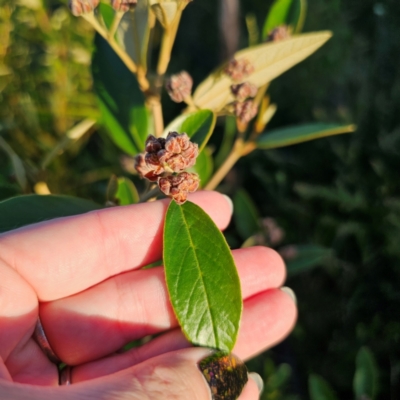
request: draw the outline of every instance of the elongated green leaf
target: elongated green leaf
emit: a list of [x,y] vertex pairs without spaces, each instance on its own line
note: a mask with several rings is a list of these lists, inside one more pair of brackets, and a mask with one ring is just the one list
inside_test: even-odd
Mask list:
[[236,117],[232,116],[225,116],[225,124],[224,135],[223,140],[218,153],[215,159],[215,166],[217,170],[224,162],[228,156],[232,148],[237,129],[236,121]]
[[372,400],[375,399],[377,393],[378,379],[378,370],[373,355],[369,349],[364,347],[359,350],[356,359],[356,370],[353,382],[353,387],[355,395],[357,400],[366,399]]
[[287,24],[288,17],[292,4],[294,0],[276,0],[271,7],[270,11],[268,14],[263,27],[263,38],[265,39],[272,30],[280,25]]
[[264,149],[269,149],[288,146],[325,137],[341,134],[354,132],[356,129],[356,125],[343,125],[318,123],[299,125],[283,128],[272,130],[260,136],[257,141],[257,147]]
[[200,152],[205,147],[214,129],[216,121],[216,116],[212,110],[200,110],[192,113],[180,115],[165,128],[163,135],[165,137],[169,132],[174,131],[181,133],[186,132],[191,139],[191,140],[199,145]]
[[0,202],[0,233],[21,227],[27,225],[55,218],[75,215],[102,208],[100,205],[84,199],[67,196],[47,195],[48,196],[32,195],[14,197]]
[[135,186],[131,180],[122,176],[121,178],[118,178],[118,189],[115,196],[119,201],[119,205],[123,206],[126,205],[135,204],[139,202],[139,195]]
[[[328,40],[333,35],[328,31],[302,34],[280,42],[272,42],[262,44],[245,49],[235,53],[234,58],[239,60],[242,59],[248,60],[254,67],[254,72],[245,80],[259,87],[260,87],[274,79],[298,63],[302,61],[312,54]],[[225,63],[218,68],[198,86],[193,96],[194,103],[200,108],[207,108],[215,111],[219,111],[227,104],[235,100],[230,89],[233,81],[223,72],[226,65]]]
[[286,263],[287,271],[289,276],[295,275],[309,270],[315,267],[322,265],[328,258],[332,256],[332,251],[329,249],[321,246],[315,245],[292,245],[284,247],[282,250],[281,248],[281,253]]
[[258,211],[254,203],[251,198],[245,190],[241,188],[236,194],[233,199],[234,207],[234,219],[236,228],[239,234],[243,240],[247,239],[251,236],[260,231],[261,228],[259,223],[260,219]]
[[20,158],[3,138],[0,135],[0,149],[3,149],[5,153],[6,152],[9,157],[13,167],[16,179],[18,183],[23,191],[26,189],[27,182],[25,169],[22,161]]
[[314,374],[309,376],[309,394],[311,400],[337,400],[337,398],[329,384],[326,381],[326,380],[319,376]]
[[171,201],[166,217],[164,231],[164,261],[166,280],[171,301],[178,320],[184,333],[191,342],[196,345],[231,351],[236,341],[242,309],[242,303],[239,279],[230,250],[222,234],[207,214],[195,204],[188,202],[181,206]]
[[101,115],[101,119],[100,123],[105,127],[107,132],[116,145],[120,147],[126,154],[134,155],[144,150],[144,143],[149,131],[149,114],[144,102],[144,97],[139,88],[136,78],[127,68],[105,41],[98,34],[95,39],[95,51],[92,63],[92,70],[94,82],[94,87],[98,98]]
[[213,159],[210,151],[208,148],[204,148],[199,154],[196,160],[196,163],[192,169],[194,173],[195,171],[199,175],[200,179],[200,187],[204,187],[207,183],[211,176],[213,171]]

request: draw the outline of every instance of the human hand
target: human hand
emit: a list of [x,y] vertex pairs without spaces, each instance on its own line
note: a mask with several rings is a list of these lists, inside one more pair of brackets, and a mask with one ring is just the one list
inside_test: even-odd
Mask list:
[[[210,391],[197,366],[199,361],[211,353],[208,349],[192,348],[180,331],[169,301],[162,268],[140,270],[143,266],[161,259],[163,222],[168,201],[157,201],[151,203],[106,209],[78,216],[63,218],[33,225],[0,235],[0,398],[42,400],[57,398],[61,400],[90,399],[183,399],[210,400]],[[244,307],[240,330],[234,353],[246,360],[283,339],[289,333],[295,322],[296,308],[290,296],[278,289],[285,280],[284,263],[275,251],[262,247],[233,250],[241,281]],[[226,227],[231,216],[230,206],[224,197],[215,192],[199,192],[191,196],[190,200],[202,207],[222,230]],[[39,314],[44,330],[54,353],[67,365],[71,366],[71,386],[59,386],[58,368],[46,356],[32,337]],[[125,352],[118,352],[126,343],[157,333],[156,338],[141,346]],[[258,388],[251,378],[238,399],[249,400],[258,398]]]

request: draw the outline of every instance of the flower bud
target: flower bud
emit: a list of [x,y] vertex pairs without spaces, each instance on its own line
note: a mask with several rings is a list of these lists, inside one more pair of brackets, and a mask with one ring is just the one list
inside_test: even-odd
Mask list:
[[244,82],[244,83],[231,86],[231,91],[232,93],[239,102],[243,102],[244,101],[248,98],[253,98],[256,96],[258,89],[255,85],[248,82]]
[[277,27],[271,31],[269,33],[266,41],[269,42],[278,42],[287,39],[291,37],[291,33],[287,25],[282,25]]
[[157,181],[158,175],[163,174],[164,170],[157,159],[150,159],[154,154],[147,153],[145,154],[141,153],[135,157],[135,168],[141,176],[151,181]]
[[199,178],[197,174],[185,172],[183,172],[176,175],[170,175],[165,177],[159,178],[158,183],[160,190],[166,195],[171,197],[180,205],[184,203],[187,199],[188,194],[194,192],[198,189],[199,185]]
[[234,105],[234,113],[239,120],[243,123],[247,123],[251,121],[257,114],[258,110],[258,107],[250,100],[243,102],[235,102]]
[[166,83],[166,89],[171,99],[175,102],[179,103],[185,100],[185,98],[189,97],[191,94],[193,83],[191,76],[185,71],[179,73],[170,77]]
[[101,0],[69,0],[68,5],[69,9],[71,10],[72,14],[76,16],[80,16],[83,14],[91,12],[97,7],[100,1]]
[[133,9],[137,4],[137,0],[111,0],[112,7],[115,9],[113,10],[125,12],[131,10],[129,9]]
[[241,81],[248,77],[250,74],[254,72],[254,66],[246,59],[239,59],[241,60],[232,59],[227,65],[224,70],[225,74],[226,74],[234,81]]

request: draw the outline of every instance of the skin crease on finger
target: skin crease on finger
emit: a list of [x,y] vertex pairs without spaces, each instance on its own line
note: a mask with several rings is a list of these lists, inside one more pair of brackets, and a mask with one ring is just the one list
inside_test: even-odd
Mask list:
[[[233,352],[244,360],[251,358],[271,347],[285,338],[292,330],[297,317],[297,307],[289,296],[278,289],[271,289],[253,296],[245,301],[241,327],[235,347]],[[138,348],[134,348],[124,353],[117,354],[73,368],[73,381],[78,382],[87,380],[119,371],[133,365],[138,364],[147,359],[166,352],[177,350],[191,346],[184,336],[179,328],[178,328],[157,337],[151,341]]]
[[[56,398],[62,400],[144,400],[167,400],[171,399],[180,400],[211,400],[211,394],[206,382],[197,365],[200,360],[210,355],[210,349],[192,348],[162,355],[146,361],[141,364],[107,376],[87,382],[53,388],[41,388],[33,386],[14,384],[0,381],[0,398],[9,399],[52,400]],[[250,380],[238,400],[258,400],[258,393],[255,382]]]
[[[128,342],[152,334],[159,333],[177,326],[177,322],[171,307],[165,284],[163,268],[154,268],[149,270],[133,271],[110,279],[96,286],[74,296],[49,303],[41,303],[40,312],[43,326],[56,354],[66,363],[74,365],[100,358],[118,350]],[[233,253],[241,281],[243,298],[247,298],[263,291],[281,286],[285,277],[285,269],[283,261],[274,250],[261,247],[234,250]]]
[[[146,265],[161,259],[163,222],[169,199],[129,206],[109,208],[72,217],[62,218],[22,228],[0,235],[0,254],[5,263],[14,268],[34,289],[40,301],[50,301],[75,294],[114,275]],[[190,200],[204,209],[211,217],[219,228],[223,229],[228,225],[231,215],[231,205],[224,196],[216,192],[201,191],[190,196]],[[34,263],[38,268],[31,268]]]

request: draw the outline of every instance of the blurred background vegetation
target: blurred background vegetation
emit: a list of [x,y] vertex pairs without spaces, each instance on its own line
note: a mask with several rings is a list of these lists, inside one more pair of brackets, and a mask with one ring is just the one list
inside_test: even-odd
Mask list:
[[[353,399],[353,379],[356,368],[361,375],[363,366],[370,381],[377,381],[374,399],[400,399],[400,156],[400,73],[400,2],[393,0],[309,0],[304,32],[331,29],[335,36],[319,51],[272,83],[270,93],[279,110],[270,123],[271,128],[309,121],[357,123],[358,132],[267,152],[259,150],[240,161],[221,186],[221,190],[234,196],[243,188],[250,195],[265,225],[272,222],[280,229],[282,237],[274,244],[280,251],[300,249],[297,245],[313,246],[314,250],[329,248],[316,262],[291,267],[287,283],[297,293],[299,312],[298,324],[288,339],[249,363],[250,368],[261,373],[267,382],[263,399],[330,399],[334,396],[320,380],[320,389],[315,389],[316,374],[322,376],[340,399]],[[94,32],[84,20],[72,17],[66,7],[66,1],[48,0],[21,0],[12,2],[0,0],[0,200],[24,193],[33,193],[37,182],[46,182],[51,193],[75,195],[105,204],[107,183],[112,174],[128,176],[136,182],[138,177],[131,175],[132,164],[100,129],[94,128],[56,157],[48,157],[70,128],[85,118],[98,118],[99,113],[92,87],[90,64]],[[185,11],[169,70],[175,72],[185,69],[191,72],[197,84],[221,61],[226,48],[220,34],[220,3],[213,0],[195,0]],[[261,27],[272,1],[242,0],[237,28],[239,48],[248,46],[247,15]],[[226,234],[233,247],[242,245],[240,220],[237,216]],[[165,121],[170,122],[181,109],[164,95],[163,100]],[[211,144],[217,149],[220,145],[225,122],[220,120]]]

